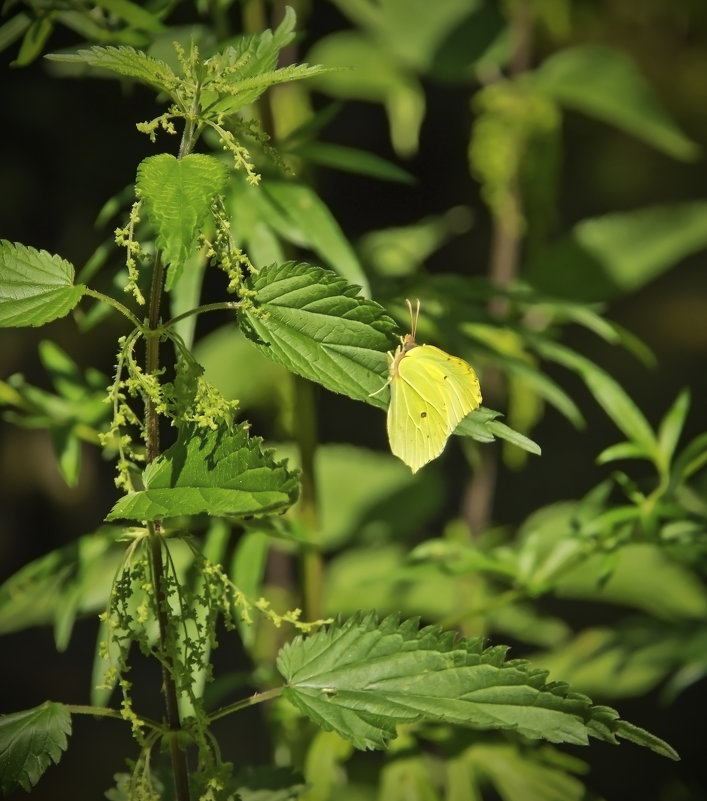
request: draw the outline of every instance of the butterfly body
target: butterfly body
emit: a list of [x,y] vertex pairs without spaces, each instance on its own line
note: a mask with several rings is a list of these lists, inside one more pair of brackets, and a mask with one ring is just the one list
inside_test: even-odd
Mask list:
[[415,343],[414,332],[405,336],[391,359],[389,380],[391,397],[387,417],[387,429],[392,453],[400,458],[415,472],[442,452],[450,435],[465,416],[481,404],[481,396],[478,379],[472,367],[462,359],[450,355],[434,346]]

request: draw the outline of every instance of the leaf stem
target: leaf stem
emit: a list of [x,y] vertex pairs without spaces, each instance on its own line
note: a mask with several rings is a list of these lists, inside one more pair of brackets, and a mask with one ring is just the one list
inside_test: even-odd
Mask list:
[[242,301],[225,301],[202,305],[186,311],[172,318],[158,327],[155,332],[161,332],[172,327],[182,320],[194,315],[206,312],[222,310],[235,310],[241,307]]
[[[121,721],[126,723],[126,719],[119,710],[107,707],[99,707],[88,705],[83,705],[65,704],[68,711],[73,714],[89,715],[99,717],[105,717]],[[164,731],[164,724],[146,717],[138,716],[139,722],[157,731]]]
[[239,701],[217,710],[208,717],[211,722],[254,705],[279,697],[281,695],[284,688],[281,686],[269,690],[257,693],[245,699]]
[[139,319],[125,306],[115,299],[96,290],[85,287],[84,294],[106,303],[110,305],[130,320],[137,328],[142,329],[143,325]]

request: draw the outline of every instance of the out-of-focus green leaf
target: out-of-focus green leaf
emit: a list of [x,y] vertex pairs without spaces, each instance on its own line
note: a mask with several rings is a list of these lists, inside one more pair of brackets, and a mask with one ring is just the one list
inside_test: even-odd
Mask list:
[[579,598],[606,603],[612,603],[639,609],[661,620],[698,619],[707,619],[707,589],[694,573],[674,560],[668,558],[664,550],[654,545],[645,543],[624,545],[617,553],[613,570],[606,580],[602,581],[601,556],[597,555],[589,557],[557,579],[555,589],[558,597]]
[[156,34],[161,33],[166,28],[157,16],[138,4],[127,0],[96,0],[96,5],[125,21],[129,25],[138,29],[148,31]]
[[619,384],[607,373],[585,357],[558,343],[536,340],[534,344],[541,355],[579,373],[594,397],[617,427],[634,442],[651,454],[655,455],[657,451],[657,443],[655,435],[650,425],[640,410]]
[[124,550],[122,546],[116,545],[116,540],[126,532],[122,527],[104,527],[94,533],[82,536],[69,545],[51,552],[27,564],[0,586],[0,634],[11,633],[33,626],[54,624],[56,644],[59,650],[64,650],[68,644],[73,621],[77,615],[105,609],[112,581]]
[[[560,758],[557,752],[548,748],[530,749],[509,743],[478,743],[453,758],[453,764],[448,767],[459,774],[457,781],[463,775],[468,782],[484,786],[489,783],[504,801],[583,801],[586,797],[584,783],[571,773],[585,773],[587,769],[586,763],[574,758]],[[466,796],[460,796],[460,800],[466,801]]]
[[20,12],[5,22],[0,28],[0,52],[6,49],[25,33],[31,24],[31,19],[26,13]]
[[693,201],[611,214],[578,222],[570,234],[533,259],[524,276],[538,289],[563,297],[584,301],[604,300],[638,289],[674,266],[682,259],[707,247],[707,201]]
[[383,229],[365,234],[357,243],[357,249],[364,263],[381,275],[391,277],[401,277],[416,273],[430,256],[452,238],[465,232],[472,226],[472,211],[466,206],[458,206],[450,209],[443,214],[425,218],[408,226]]
[[260,438],[250,438],[242,425],[230,431],[203,429],[188,425],[181,429],[176,443],[166,450],[147,467],[143,474],[144,489],[128,493],[116,502],[106,519],[152,520],[205,513],[216,516],[244,517],[285,509],[296,499],[298,491],[297,475],[287,470],[286,464],[274,462],[271,451],[262,450]]
[[425,112],[425,100],[422,88],[416,78],[400,66],[389,51],[361,33],[349,30],[333,33],[318,41],[308,53],[308,61],[331,67],[348,69],[329,72],[313,79],[312,86],[335,97],[380,102],[385,106],[388,116],[393,146],[398,156],[407,157],[417,152],[419,132]]
[[335,144],[322,142],[310,142],[299,146],[291,151],[306,161],[319,166],[329,167],[340,171],[369,176],[381,180],[409,184],[413,184],[416,180],[411,174],[395,164],[371,152]]
[[318,448],[315,457],[315,467],[321,536],[320,543],[323,548],[336,548],[355,539],[356,543],[394,541],[416,527],[423,526],[439,509],[444,497],[444,490],[435,474],[427,475],[424,480],[416,480],[402,463],[386,454],[377,453],[348,445],[325,444]]
[[529,78],[533,85],[567,107],[582,112],[616,126],[677,159],[688,161],[696,159],[699,153],[699,147],[680,131],[665,110],[648,83],[626,55],[610,47],[597,44],[563,49],[546,59]]
[[278,208],[282,215],[288,217],[299,230],[303,238],[313,250],[336,272],[350,283],[360,286],[365,297],[370,295],[367,279],[355,253],[335,219],[327,207],[313,190],[304,184],[287,181],[271,181],[262,183],[262,190]]
[[341,764],[350,758],[353,748],[350,743],[333,732],[321,730],[314,737],[308,749],[305,761],[304,772],[309,787],[305,793],[299,797],[299,801],[328,801],[335,796],[342,779]]
[[673,458],[690,406],[690,394],[688,390],[682,390],[660,423],[658,430],[658,446],[666,467]]
[[34,18],[26,30],[16,59],[12,63],[13,66],[27,66],[33,62],[41,53],[54,28],[54,15],[51,13],[46,13]]

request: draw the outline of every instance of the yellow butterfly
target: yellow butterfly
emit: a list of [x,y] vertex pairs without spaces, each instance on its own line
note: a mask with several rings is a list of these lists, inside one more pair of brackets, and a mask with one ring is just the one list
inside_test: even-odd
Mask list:
[[388,382],[391,395],[387,418],[387,429],[391,451],[411,468],[413,473],[441,454],[450,435],[465,416],[481,404],[481,395],[478,378],[472,367],[460,358],[452,356],[431,345],[418,345],[415,340],[420,300],[414,313],[409,299],[407,302],[411,317],[411,333],[401,338],[401,344],[393,354],[389,353],[390,369]]

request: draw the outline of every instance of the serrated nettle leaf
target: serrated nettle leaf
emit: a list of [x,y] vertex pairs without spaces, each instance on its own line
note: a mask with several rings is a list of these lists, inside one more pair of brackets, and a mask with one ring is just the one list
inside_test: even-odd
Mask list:
[[0,789],[4,794],[20,788],[29,792],[52,762],[57,764],[67,746],[67,736],[71,734],[71,717],[66,707],[60,703],[46,702],[39,706],[28,710],[0,716]]
[[49,54],[45,57],[54,61],[65,62],[84,63],[90,66],[110,71],[122,76],[128,77],[166,93],[175,100],[173,93],[180,80],[166,62],[147,55],[143,52],[127,46],[111,47],[94,46],[86,50],[80,50],[75,54]]
[[74,269],[72,265],[58,256],[16,243],[0,240],[0,327],[39,326],[68,314],[79,301],[86,288],[82,285],[74,285]]
[[303,263],[288,262],[262,269],[247,280],[247,287],[253,293],[251,302],[242,308],[239,318],[243,331],[267,357],[282,364],[290,370],[331,390],[382,408],[387,408],[388,390],[372,395],[384,387],[388,370],[387,352],[395,345],[396,324],[379,304],[358,295],[359,289],[331,271]]
[[272,451],[262,449],[262,439],[249,437],[246,428],[241,425],[228,432],[224,427],[214,429],[201,429],[191,426],[181,428],[176,442],[149,465],[143,473],[144,490],[128,493],[115,504],[106,519],[111,520],[123,518],[141,521],[204,513],[215,516],[243,517],[284,510],[295,501],[298,493],[297,473],[287,470],[286,463],[274,461]]
[[[282,694],[306,715],[327,730],[334,731],[360,748],[381,748],[395,735],[395,725],[423,720],[450,723],[483,730],[501,729],[516,732],[533,739],[586,744],[590,735],[615,744],[617,736],[631,736],[630,728],[624,731],[616,713],[605,707],[595,707],[587,697],[570,691],[566,685],[547,681],[547,672],[531,668],[524,660],[506,661],[506,647],[483,648],[481,638],[464,639],[436,627],[418,628],[418,620],[401,621],[392,615],[379,622],[375,614],[358,614],[343,623],[339,621],[308,638],[298,637],[281,650],[276,663],[287,684]],[[656,738],[641,743],[667,755],[674,755],[669,746]]]
[[197,237],[209,216],[211,204],[215,195],[224,190],[228,172],[225,164],[213,157],[202,154],[190,154],[180,160],[169,154],[162,154],[146,158],[138,167],[136,187],[145,204],[149,219],[156,232],[156,245],[162,253],[164,263],[171,266],[167,289],[175,282],[180,267],[189,256],[194,246]]

